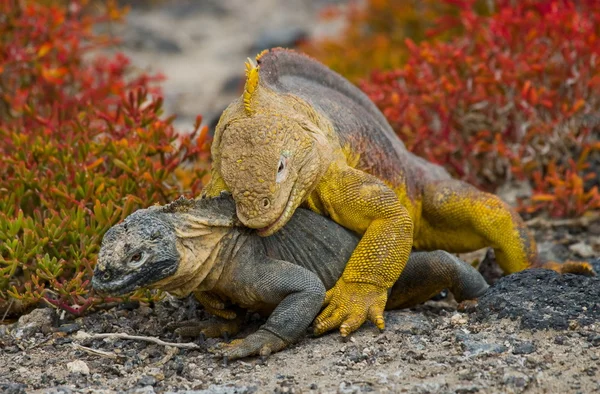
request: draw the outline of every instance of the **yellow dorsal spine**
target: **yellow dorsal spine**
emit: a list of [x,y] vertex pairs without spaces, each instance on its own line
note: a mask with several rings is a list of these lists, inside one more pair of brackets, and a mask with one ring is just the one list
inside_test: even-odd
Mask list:
[[253,61],[249,57],[246,63],[246,82],[244,91],[243,96],[244,107],[247,114],[251,115],[255,112],[252,108],[252,102],[253,96],[258,88],[259,78],[259,72],[260,66],[255,65]]

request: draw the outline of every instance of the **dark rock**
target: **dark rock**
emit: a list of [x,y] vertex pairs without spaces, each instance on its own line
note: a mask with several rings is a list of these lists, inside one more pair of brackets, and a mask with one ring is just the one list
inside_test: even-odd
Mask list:
[[590,324],[600,319],[600,277],[591,277],[569,274],[561,275],[551,270],[539,269],[529,269],[502,278],[489,288],[485,294],[479,298],[476,310],[472,315],[476,321],[488,321],[500,318],[520,319],[520,324],[522,328],[537,330],[550,328],[560,330],[569,329],[569,322],[575,320],[582,326]]
[[154,386],[157,382],[156,378],[152,377],[154,376],[144,375],[138,381],[138,386]]
[[507,349],[506,345],[495,343],[491,343],[484,339],[481,334],[469,334],[459,331],[455,336],[457,341],[460,343],[463,350],[474,355],[495,353],[497,354],[505,352]]
[[539,242],[538,245],[538,255],[541,261],[553,261],[561,263],[569,259],[571,254],[567,246],[553,242]]
[[503,276],[503,272],[500,268],[496,261],[493,249],[489,248],[486,252],[486,254],[479,267],[479,271],[486,281],[490,285],[494,283]]
[[387,319],[388,323],[388,327],[391,327],[395,333],[417,335],[426,335],[432,332],[433,327],[428,317],[421,314],[406,314],[402,313],[398,314],[389,313]]
[[589,342],[595,347],[600,346],[600,334],[593,334],[595,335],[590,335],[588,338]]
[[[257,392],[257,386],[244,386],[222,385],[210,385],[207,389],[203,390],[198,390],[178,391],[175,393],[180,394],[251,394]],[[165,394],[169,394],[172,392],[168,392]]]
[[514,346],[512,353],[516,355],[530,354],[536,351],[536,347],[534,343],[530,342],[522,342],[520,343],[512,345]]
[[27,385],[18,383],[4,383],[0,382],[0,392],[6,394],[25,394],[26,392]]
[[81,327],[79,324],[75,323],[70,323],[72,324],[65,324],[61,325],[58,329],[59,332],[63,332],[69,334],[70,334],[77,331],[81,329]]
[[49,333],[56,323],[57,319],[55,311],[49,308],[38,308],[25,315],[20,317],[17,323],[15,336],[18,338],[28,338],[39,332],[45,333]]

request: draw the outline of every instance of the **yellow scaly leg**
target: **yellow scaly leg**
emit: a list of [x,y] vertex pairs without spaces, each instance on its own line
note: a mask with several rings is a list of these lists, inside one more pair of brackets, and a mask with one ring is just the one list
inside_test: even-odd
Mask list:
[[318,212],[326,213],[336,222],[349,229],[364,235],[352,255],[341,277],[333,288],[327,292],[325,301],[326,307],[315,321],[315,334],[319,335],[339,326],[341,335],[346,336],[360,327],[367,318],[382,330],[385,324],[383,314],[387,299],[388,291],[398,279],[408,259],[412,247],[413,223],[407,211],[393,191],[375,177],[342,164],[333,163],[308,201],[309,206]]

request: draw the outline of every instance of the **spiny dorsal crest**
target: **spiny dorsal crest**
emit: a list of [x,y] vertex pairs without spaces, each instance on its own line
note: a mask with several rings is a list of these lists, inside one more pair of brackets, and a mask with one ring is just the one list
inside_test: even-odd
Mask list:
[[254,111],[251,106],[253,97],[255,93],[258,88],[259,80],[259,72],[260,66],[254,64],[254,62],[248,57],[246,64],[246,82],[243,97],[244,106],[245,110],[248,115],[252,115]]

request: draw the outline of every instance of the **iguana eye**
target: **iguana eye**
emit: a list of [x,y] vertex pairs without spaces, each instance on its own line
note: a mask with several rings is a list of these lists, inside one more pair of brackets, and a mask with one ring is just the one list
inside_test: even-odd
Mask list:
[[133,255],[130,260],[132,262],[139,262],[141,260],[142,256],[142,254],[141,253],[137,253]]
[[136,253],[130,257],[129,263],[129,267],[134,268],[134,269],[139,267],[144,264],[146,260],[143,252],[138,252]]
[[279,160],[277,173],[276,178],[276,182],[278,183],[282,182],[285,178],[287,174],[287,163],[288,159],[287,156],[282,154]]

